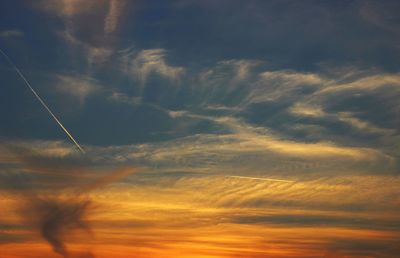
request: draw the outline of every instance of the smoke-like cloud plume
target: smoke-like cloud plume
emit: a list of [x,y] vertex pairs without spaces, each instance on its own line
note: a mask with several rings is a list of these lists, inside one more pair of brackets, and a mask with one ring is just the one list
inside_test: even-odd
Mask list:
[[[90,224],[88,219],[92,208],[92,202],[90,196],[90,192],[106,186],[141,170],[137,168],[129,166],[115,169],[108,172],[93,170],[84,165],[82,160],[75,160],[77,164],[73,165],[74,159],[37,156],[35,152],[30,149],[18,146],[8,146],[9,151],[15,155],[17,160],[23,168],[33,172],[28,172],[28,175],[22,173],[10,175],[10,177],[5,180],[14,187],[10,190],[21,198],[21,214],[27,224],[38,230],[42,238],[50,244],[54,252],[65,258],[90,258],[95,256],[89,252],[82,253],[70,252],[67,247],[67,242],[72,239],[73,233],[78,231],[88,239],[92,237]],[[46,189],[35,183],[36,170],[40,176],[50,176],[49,184],[53,181],[53,183],[60,184],[58,191],[55,187],[50,187]],[[76,170],[81,175],[84,183],[78,181]],[[65,177],[69,172],[72,176],[72,179],[66,179]],[[65,187],[62,183],[56,181],[61,181],[65,182]],[[100,172],[103,176],[97,176]],[[39,177],[42,183],[43,178]],[[33,179],[29,175],[33,174]],[[86,180],[89,179],[90,183]]]
[[[51,245],[54,251],[64,257],[75,257],[70,254],[66,246],[66,241],[72,231],[79,230],[91,237],[91,229],[87,219],[90,211],[92,202],[90,198],[87,194],[91,191],[104,187],[133,173],[139,170],[135,168],[122,168],[111,172],[92,183],[84,186],[77,189],[72,197],[64,198],[59,195],[48,197],[28,197],[24,212],[25,217],[29,216],[29,222],[40,231],[40,235]],[[94,257],[92,253],[87,253],[83,257]]]
[[42,237],[50,244],[55,252],[65,257],[71,257],[66,247],[65,238],[71,230],[77,230],[75,229],[83,230],[89,234],[90,234],[90,227],[87,221],[85,220],[91,201],[88,199],[77,198],[66,200],[57,197],[55,198],[39,198],[31,199],[31,203],[28,205],[27,210],[28,211],[25,215],[29,214],[38,228]]

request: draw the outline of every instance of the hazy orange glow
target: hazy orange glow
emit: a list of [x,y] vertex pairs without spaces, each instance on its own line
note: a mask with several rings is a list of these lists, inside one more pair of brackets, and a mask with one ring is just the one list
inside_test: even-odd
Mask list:
[[[345,211],[324,210],[317,207],[310,209],[275,207],[255,208],[237,207],[207,200],[214,197],[212,192],[183,184],[175,184],[174,188],[137,187],[129,188],[118,186],[96,191],[89,195],[93,202],[87,218],[92,228],[90,234],[75,230],[66,240],[71,257],[87,257],[88,250],[96,257],[172,257],[333,257],[362,257],[362,249],[352,254],[352,250],[338,252],[334,245],[346,245],[347,241],[364,243],[384,241],[393,242],[393,249],[397,250],[395,244],[400,232],[384,226],[373,229],[356,221],[370,221],[379,224],[394,224],[398,213],[394,211],[381,212]],[[0,244],[2,258],[23,257],[58,257],[44,240],[40,241],[35,229],[23,228],[1,232],[11,239],[21,239],[21,242],[6,243]],[[244,181],[238,185],[231,185],[230,193],[240,196],[245,192],[251,197],[255,192],[266,195],[271,194],[287,198],[292,195],[280,182]],[[13,212],[18,205],[18,200],[9,195],[0,203],[4,207],[8,207],[3,215],[10,224],[18,223],[18,215]],[[294,184],[297,194],[301,194],[302,188],[319,188],[321,192],[328,190],[327,185],[311,183]],[[234,183],[236,179],[214,178],[206,186],[215,188],[221,181]],[[347,189],[337,186],[329,190],[340,196]],[[330,197],[321,195],[313,201],[323,200]],[[257,218],[268,218],[265,220],[257,221]],[[306,225],[311,219],[314,224]],[[246,220],[241,223],[240,218]],[[202,181],[209,179],[198,179]]]

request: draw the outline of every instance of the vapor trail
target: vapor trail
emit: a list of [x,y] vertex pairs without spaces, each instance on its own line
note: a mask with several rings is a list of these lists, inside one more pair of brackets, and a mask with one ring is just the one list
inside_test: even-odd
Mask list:
[[265,178],[250,177],[242,176],[229,176],[227,177],[238,178],[244,179],[257,180],[269,181],[284,182],[293,183],[296,181],[288,180],[279,179]]
[[59,125],[69,138],[82,153],[85,153],[84,149],[82,148],[74,138],[63,125],[46,104],[34,89],[26,78],[18,68],[12,61],[5,52],[1,49],[0,50],[0,51],[4,57],[5,57],[8,62],[14,69],[26,84],[31,91],[42,105],[56,122]]

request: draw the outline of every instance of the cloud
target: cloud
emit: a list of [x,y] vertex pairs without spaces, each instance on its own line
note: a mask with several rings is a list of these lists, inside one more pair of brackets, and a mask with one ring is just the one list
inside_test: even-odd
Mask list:
[[119,92],[114,92],[107,98],[111,101],[117,102],[119,103],[123,103],[131,105],[138,105],[142,103],[142,99],[139,97],[131,97],[126,94]]
[[147,80],[150,75],[155,74],[159,75],[170,80],[175,83],[178,82],[184,73],[185,69],[182,67],[171,66],[167,63],[165,59],[166,55],[166,51],[163,49],[148,49],[139,51],[133,58],[131,54],[124,55],[125,63],[125,71],[144,84]]
[[18,30],[3,30],[5,31],[0,31],[0,38],[16,38],[21,37],[25,34],[22,31]]
[[117,29],[119,21],[121,14],[124,9],[126,3],[125,0],[111,0],[109,5],[109,9],[105,19],[105,23],[104,28],[105,33],[111,33],[115,31]]
[[174,170],[199,171],[215,173],[228,170],[240,176],[240,171],[263,171],[267,174],[274,171],[286,174],[306,173],[317,174],[323,169],[324,175],[337,174],[356,174],[375,173],[379,167],[387,172],[395,170],[395,158],[379,148],[341,145],[331,141],[317,141],[311,142],[287,139],[272,131],[264,128],[250,125],[233,117],[222,117],[216,118],[208,116],[192,114],[188,112],[173,111],[169,114],[177,121],[183,120],[189,123],[192,119],[205,121],[209,120],[218,126],[223,133],[201,133],[157,143],[149,143],[120,146],[98,147],[90,149],[96,159],[107,160],[117,164],[136,163],[151,169]]
[[309,73],[300,73],[292,71],[267,71],[259,74],[259,79],[257,83],[253,85],[253,88],[246,97],[244,101],[247,104],[265,101],[274,101],[284,97],[299,98],[312,92],[325,85],[331,83],[326,79],[317,74]]
[[93,7],[100,3],[96,3],[90,1],[80,0],[64,0],[56,1],[38,0],[34,5],[38,8],[42,9],[49,12],[49,13],[53,14],[67,18],[70,18],[76,15],[93,11]]
[[355,113],[349,112],[344,112],[328,113],[323,110],[321,106],[314,106],[308,105],[298,102],[291,107],[290,106],[289,112],[298,117],[297,121],[303,117],[307,117],[324,119],[332,121],[341,122],[345,123],[361,133],[379,134],[385,136],[389,136],[395,134],[395,129],[390,129],[382,128],[361,119],[357,118]]
[[[326,252],[327,248],[335,246],[339,239],[357,242],[377,241],[381,243],[391,243],[396,240],[398,225],[396,199],[391,194],[398,182],[398,178],[392,176],[354,177],[349,176],[314,179],[300,178],[296,183],[272,182],[231,178],[220,176],[182,176],[177,180],[167,180],[167,175],[156,175],[141,182],[140,187],[133,187],[129,185],[120,185],[101,193],[102,200],[120,207],[119,211],[109,211],[98,224],[104,237],[103,242],[117,241],[121,249],[125,246],[131,246],[133,242],[155,252],[173,252],[178,249],[180,253],[197,254],[203,249],[202,255],[218,255],[218,257],[230,257],[234,254],[240,255],[252,251],[257,253],[268,254],[289,249],[293,251],[293,255],[304,253],[304,257],[309,257],[310,249],[317,255]],[[333,248],[332,252],[339,251],[344,253],[355,251],[357,247],[349,246],[343,249]],[[112,222],[116,214],[126,214],[121,217],[120,224]],[[271,246],[271,242],[283,244],[275,249]],[[166,238],[173,235],[172,241],[159,241]],[[151,229],[151,235],[141,236],[140,232],[148,233]],[[149,253],[143,253],[143,257],[153,257]],[[118,238],[110,232],[119,232]],[[221,249],[227,252],[213,253]],[[238,243],[233,249],[231,243]],[[308,239],[305,246],[303,239]],[[319,228],[317,233],[312,229]],[[181,220],[174,220],[177,216]],[[131,234],[132,230],[138,234]],[[189,226],[192,230],[188,232]]]
[[[287,179],[297,178],[295,182],[280,182],[256,180],[250,180],[221,176],[206,176],[183,177],[174,185],[175,189],[183,189],[186,193],[198,188],[196,201],[204,204],[204,206],[215,207],[261,209],[251,215],[275,215],[269,213],[267,207],[278,209],[293,208],[293,217],[304,215],[310,216],[331,214],[340,220],[340,217],[344,219],[354,219],[355,215],[366,218],[374,219],[374,214],[384,208],[389,214],[394,215],[399,211],[398,198],[391,195],[399,179],[395,176],[353,176],[309,177],[305,175],[295,175]],[[382,224],[376,223],[376,227],[389,228],[394,221],[399,218],[381,215]],[[365,220],[364,227],[368,227],[369,222]],[[360,226],[355,222],[350,223],[355,227]],[[283,215],[280,210],[277,215]],[[388,186],[382,188],[382,184]],[[302,208],[302,211],[295,211]]]
[[300,102],[296,103],[291,107],[290,107],[289,111],[294,114],[297,115],[313,117],[322,117],[327,115],[322,109],[321,107],[317,106],[308,106],[302,103],[298,103]]
[[78,22],[77,19],[79,15],[89,15],[88,17],[92,18],[94,17],[89,16],[94,12],[100,13],[105,12],[104,19],[104,32],[107,34],[114,32],[117,28],[119,24],[119,20],[122,13],[126,4],[126,0],[114,0],[108,1],[100,0],[95,3],[91,1],[79,0],[65,0],[55,1],[39,0],[35,5],[39,8],[48,12],[54,14],[63,18],[66,24],[69,29],[73,29],[74,23]]
[[94,65],[100,66],[107,62],[107,60],[112,56],[114,49],[108,46],[95,46],[87,42],[81,40],[74,36],[70,30],[67,30],[59,34],[64,38],[68,44],[77,49],[83,51],[85,59],[90,69]]
[[[115,48],[115,38],[108,37],[109,34],[117,29],[119,22],[118,22],[126,2],[122,0],[111,1],[101,0],[97,1],[71,0],[50,1],[40,0],[32,4],[37,8],[52,16],[56,16],[64,25],[64,29],[57,29],[56,33],[64,39],[68,46],[73,48],[75,53],[78,53],[72,57],[82,58],[82,54],[87,61],[88,69],[91,70],[93,65],[103,65],[111,56]],[[99,26],[99,24],[104,24],[104,26]]]
[[[31,148],[28,143],[24,143],[17,145],[9,143],[9,150],[17,157],[19,169],[17,173],[10,174],[6,181],[13,186],[9,191],[16,196],[19,201],[18,208],[20,215],[24,221],[24,225],[39,231],[40,235],[52,246],[53,251],[65,257],[71,257],[67,249],[66,244],[67,239],[71,236],[71,232],[77,229],[86,231],[89,236],[89,226],[85,218],[90,204],[90,200],[76,195],[67,199],[62,197],[62,189],[74,182],[73,178],[75,173],[80,170],[82,176],[87,170],[80,168],[80,164],[69,165],[71,154],[66,147],[62,147],[61,143],[49,143],[53,148],[47,149],[47,152],[38,152]],[[38,171],[39,174],[34,173],[29,175],[23,173],[24,168],[29,170]],[[42,184],[50,184],[46,188],[51,190],[51,194],[45,193]],[[36,147],[46,145],[44,142],[34,147]]]
[[[161,135],[156,139],[165,141],[180,137],[192,136],[192,141],[196,138],[222,140],[241,142],[240,147],[249,155],[253,152],[264,152],[293,158],[310,159],[314,157],[325,159],[338,156],[342,158],[350,157],[355,160],[379,160],[396,156],[393,148],[388,152],[387,145],[381,143],[391,137],[396,131],[394,124],[397,105],[395,101],[399,77],[396,73],[362,72],[355,69],[346,69],[342,74],[337,72],[327,73],[319,72],[307,73],[290,70],[266,70],[261,67],[253,69],[257,65],[262,66],[256,61],[236,59],[218,62],[214,66],[198,71],[172,65],[167,62],[167,52],[163,49],[151,49],[135,51],[131,49],[120,51],[119,61],[127,79],[133,78],[143,84],[134,86],[139,88],[132,91],[121,88],[112,92],[107,98],[106,110],[126,110],[126,115],[120,117],[128,117],[141,106],[148,105],[166,115],[169,111],[164,106],[175,110],[156,126],[162,125],[164,129],[150,133],[148,128],[143,130],[154,135]],[[88,77],[59,76],[60,83],[58,90],[75,98],[82,104],[89,95],[104,89]],[[380,124],[376,112],[372,109],[382,105],[393,105],[385,115],[393,115],[390,125]],[[368,96],[368,101],[375,103],[381,98],[387,100],[365,107],[364,99],[356,100],[360,96]],[[125,124],[126,132],[130,131],[129,118],[119,123]],[[128,103],[136,109],[116,105],[116,103]],[[240,123],[243,130],[246,126],[248,131],[235,132]],[[238,84],[231,88],[233,78]],[[135,140],[123,140],[128,145]],[[370,137],[369,142],[359,140]],[[146,139],[155,139],[146,134]],[[170,85],[180,81],[180,85]],[[144,128],[142,123],[136,128]],[[114,129],[102,131],[110,133]],[[182,142],[190,138],[181,138]],[[105,124],[99,131],[107,127]],[[185,113],[186,109],[192,110]],[[97,139],[101,137],[91,137]]]
[[395,134],[397,130],[393,129],[382,128],[360,119],[356,117],[350,112],[339,112],[337,115],[339,120],[349,124],[350,125],[354,128],[358,129],[360,131],[372,133],[379,134],[386,136],[390,136]]
[[[54,246],[56,251],[76,257],[77,241],[88,245],[91,234],[96,235],[96,245],[91,248],[92,256],[114,253],[117,245],[119,252],[126,253],[139,247],[138,257],[156,257],[163,253],[174,254],[178,252],[188,254],[217,255],[221,257],[258,253],[273,254],[285,247],[271,248],[270,243],[277,242],[296,250],[292,253],[304,252],[304,257],[308,257],[311,249],[317,255],[331,247],[331,253],[338,250],[342,253],[356,252],[355,247],[340,245],[338,238],[356,242],[381,241],[388,243],[395,241],[398,222],[398,198],[393,194],[398,187],[399,179],[394,175],[383,175],[379,172],[373,175],[353,175],[348,171],[340,175],[336,172],[329,174],[327,170],[333,168],[328,159],[321,162],[328,167],[319,167],[318,173],[310,173],[310,166],[301,172],[300,168],[296,168],[296,173],[286,174],[263,165],[260,169],[251,168],[252,162],[257,162],[257,155],[251,151],[251,160],[246,161],[237,156],[227,161],[225,154],[247,152],[246,142],[235,142],[233,135],[266,134],[262,128],[250,127],[234,119],[223,117],[219,122],[230,128],[232,134],[227,137],[204,135],[170,142],[124,146],[88,147],[87,157],[98,166],[103,167],[122,163],[129,159],[133,164],[148,159],[151,164],[144,173],[105,188],[104,183],[119,181],[130,171],[123,168],[110,172],[95,170],[89,172],[97,177],[87,185],[90,191],[78,198],[66,190],[49,196],[44,185],[35,205],[41,209],[24,213],[31,219],[31,225],[42,229],[44,235]],[[57,150],[43,154],[49,159],[68,159],[68,144],[47,142],[49,147]],[[226,177],[233,174],[239,176],[281,178],[289,182],[244,179],[239,177]],[[46,149],[46,143],[26,144],[36,149],[37,155],[41,154],[40,149]],[[13,242],[9,250],[28,248],[27,241],[20,244]],[[263,152],[261,156],[269,158],[267,164],[279,158],[270,152]],[[331,158],[340,164],[342,170],[346,165],[346,160],[332,154]],[[10,193],[0,201],[8,200],[8,208],[17,196]],[[180,117],[192,114],[187,112],[174,112],[175,116]],[[224,162],[230,162],[237,160],[231,167],[224,167]],[[306,238],[308,243],[305,247],[299,239]],[[169,169],[167,162],[179,164]],[[84,173],[80,173],[79,180],[83,180]],[[317,235],[313,229],[319,227]],[[269,238],[265,243],[266,231]],[[151,165],[160,165],[157,169]],[[232,243],[239,245],[232,248]],[[37,252],[34,247],[30,252]],[[315,155],[314,160],[321,158]],[[290,160],[279,160],[285,163]],[[216,158],[213,163],[209,159]],[[86,189],[84,184],[80,189]],[[28,211],[31,206],[25,206]],[[132,173],[138,172],[133,168]]]
[[[347,78],[342,81],[339,79],[331,83],[304,97],[291,107],[290,111],[294,114],[298,115],[311,117],[313,112],[315,118],[318,112],[318,117],[334,120],[338,122],[347,124],[360,132],[375,134],[380,134],[388,137],[394,133],[399,122],[397,118],[400,108],[396,100],[400,96],[399,85],[399,74],[392,74],[378,73],[371,75],[359,75],[352,78]],[[305,107],[309,108],[306,113]]]
[[[234,133],[234,136],[241,141],[242,150],[247,147],[252,148],[264,148],[274,152],[280,153],[285,155],[305,157],[332,157],[336,156],[349,157],[356,159],[369,159],[374,157],[378,159],[379,155],[382,159],[386,155],[375,150],[364,148],[357,148],[338,146],[332,143],[324,142],[312,143],[298,142],[278,138],[272,134],[268,133],[268,131],[261,128],[258,128],[247,125],[233,118],[226,117],[228,118],[219,118],[215,120],[223,123],[231,128]],[[386,157],[390,160],[390,157]]]
[[[20,236],[24,244],[14,243],[7,245],[6,255],[23,257],[32,256],[47,257],[48,245],[35,238],[35,229],[61,255],[75,257],[74,252],[90,241],[90,231],[94,232],[98,244],[93,251],[80,256],[119,257],[129,253],[139,257],[261,257],[388,256],[392,245],[399,242],[399,146],[398,125],[399,74],[351,67],[335,69],[327,65],[321,70],[315,65],[322,58],[349,59],[371,54],[390,63],[385,57],[395,53],[386,47],[388,37],[371,40],[380,47],[366,52],[367,46],[354,48],[367,34],[394,33],[396,26],[388,17],[395,12],[382,13],[371,5],[365,14],[368,25],[349,14],[364,4],[299,4],[283,8],[285,4],[232,1],[188,1],[184,10],[162,4],[144,4],[140,17],[143,27],[134,25],[120,42],[117,34],[128,25],[121,22],[131,3],[125,0],[115,1],[62,0],[58,1],[41,1],[54,16],[50,27],[60,29],[69,50],[65,69],[85,69],[81,74],[59,74],[54,89],[84,106],[78,118],[68,117],[86,144],[87,155],[80,157],[71,145],[58,141],[21,141],[14,151],[0,149],[0,176],[11,180],[1,180],[0,207],[5,207],[6,223],[17,225],[9,210],[23,199],[27,202],[25,215],[34,221],[9,235]],[[41,138],[54,136],[30,113],[23,116],[11,112],[10,119],[28,120],[37,130],[30,130],[30,135],[42,130]],[[161,48],[158,38],[166,33],[174,37],[165,42],[172,51]],[[187,45],[176,35],[194,28]],[[173,62],[190,57],[192,66]],[[131,46],[132,41],[143,49],[130,48],[118,52],[118,48]],[[336,42],[329,41],[331,34],[345,36]],[[247,180],[251,178],[276,178],[282,181]],[[318,36],[301,37],[316,28]],[[266,64],[250,58],[270,59],[274,62]],[[138,165],[149,173],[129,175],[138,171]],[[173,20],[163,14],[165,10],[172,11]],[[214,61],[218,55],[232,59]],[[357,27],[342,30],[344,23]],[[240,14],[226,18],[226,13]],[[128,169],[111,169],[127,165]],[[294,33],[282,33],[282,28]],[[170,59],[169,53],[179,54]],[[22,198],[15,192],[26,193]]]
[[251,70],[254,67],[260,64],[261,64],[261,62],[256,60],[228,60],[219,62],[220,67],[221,66],[225,66],[232,67],[234,71],[233,72],[234,76],[232,79],[232,83],[236,84],[242,82],[252,75]]
[[80,189],[83,193],[101,188],[106,186],[114,182],[116,182],[128,176],[141,171],[142,169],[137,168],[128,166],[130,167],[123,167],[108,173],[104,176],[99,178],[92,183],[89,184]]
[[[98,190],[139,171],[133,167],[125,167],[107,171],[90,168],[83,158],[74,156],[69,150],[67,146],[56,142],[20,143],[10,142],[7,149],[18,158],[14,166],[20,167],[17,172],[13,172],[8,176],[1,175],[3,179],[14,187],[7,189],[0,189],[0,193],[7,192],[14,195],[18,203],[17,208],[27,227],[38,230],[41,235],[52,247],[55,252],[65,257],[74,257],[67,248],[67,242],[76,236],[76,230],[80,230],[79,236],[85,239],[84,245],[90,243],[91,231],[87,218],[90,210],[91,199],[88,193]],[[23,173],[23,168],[39,172],[28,175]],[[48,145],[47,152],[39,151],[40,146]],[[93,257],[91,253],[85,252],[84,257]],[[64,191],[68,187],[72,192]]]
[[225,106],[234,109],[245,109],[251,105],[269,101],[274,102],[289,103],[294,102],[316,91],[321,87],[327,86],[332,81],[322,74],[314,73],[304,73],[288,70],[277,70],[273,71],[265,70],[264,63],[258,60],[236,59],[217,62],[215,65],[210,66],[198,71],[194,74],[190,74],[191,70],[187,68],[188,74],[184,79],[191,78],[185,81],[185,85],[181,87],[179,96],[187,103],[192,106],[199,106],[203,107],[212,106]]
[[333,94],[346,91],[348,92],[357,91],[368,92],[384,88],[384,87],[388,87],[394,89],[397,93],[398,86],[400,85],[399,78],[400,80],[400,75],[395,73],[393,74],[384,74],[381,73],[373,75],[359,78],[356,78],[349,82],[341,83],[337,83],[330,85],[319,91],[315,93],[316,95],[327,94]]
[[89,226],[84,218],[88,210],[91,201],[75,199],[70,200],[54,199],[42,199],[30,199],[28,208],[24,212],[24,217],[25,216],[34,221],[33,223],[39,226],[40,234],[52,247],[55,252],[65,257],[70,257],[69,253],[65,245],[65,236],[73,230],[80,229],[89,232]]
[[[194,98],[196,98],[189,103],[198,102],[203,106],[216,105],[224,105],[232,108],[245,110],[252,105],[256,105],[260,103],[273,102],[289,105],[302,99],[317,91],[321,88],[328,86],[335,81],[330,79],[322,74],[314,73],[304,73],[287,70],[274,70],[276,71],[262,70],[261,66],[262,62],[254,60],[228,60],[219,62],[217,65],[204,70],[198,73],[196,84],[189,87]],[[193,84],[193,82],[189,82],[186,84]]]
[[80,106],[81,106],[85,103],[85,99],[92,94],[99,92],[103,88],[97,84],[98,82],[91,78],[83,76],[63,75],[56,75],[57,80],[56,89],[59,93],[68,95],[72,97],[77,99]]

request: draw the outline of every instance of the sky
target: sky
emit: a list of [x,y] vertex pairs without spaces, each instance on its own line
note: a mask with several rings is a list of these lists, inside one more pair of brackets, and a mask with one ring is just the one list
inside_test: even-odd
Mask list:
[[[0,79],[0,258],[162,258],[361,257],[397,258],[400,250],[400,1],[226,0],[39,0],[33,1],[5,0],[0,2]],[[65,129],[58,124],[38,98],[43,101]]]

